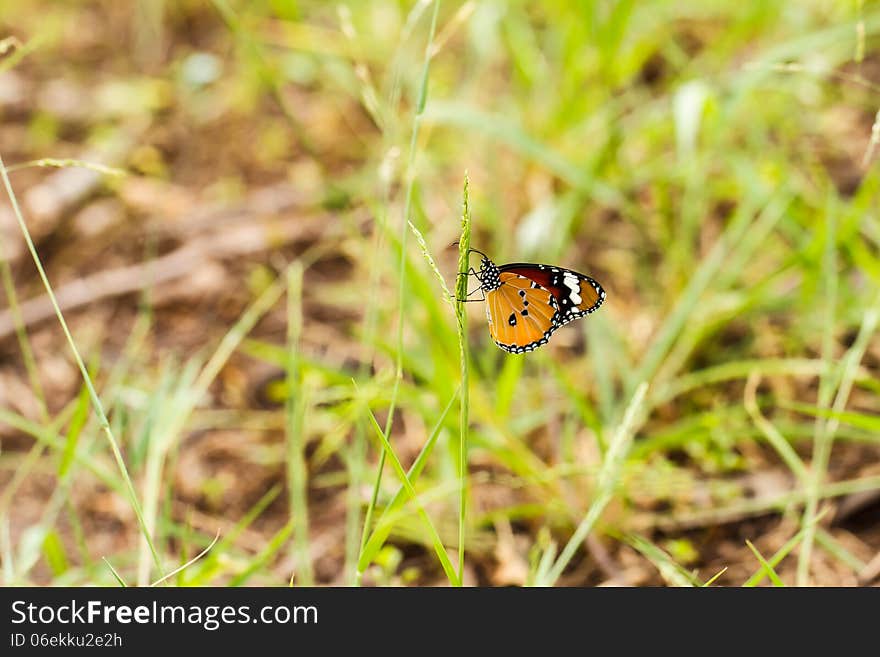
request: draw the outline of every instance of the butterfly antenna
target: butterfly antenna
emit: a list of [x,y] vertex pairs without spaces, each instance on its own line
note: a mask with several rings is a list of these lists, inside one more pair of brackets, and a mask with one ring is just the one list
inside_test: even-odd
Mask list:
[[[469,254],[475,252],[479,254],[484,258],[491,260],[486,254],[481,251],[477,249],[471,248],[469,248],[468,251]],[[457,241],[453,242],[450,246],[457,246],[461,243],[458,239]]]

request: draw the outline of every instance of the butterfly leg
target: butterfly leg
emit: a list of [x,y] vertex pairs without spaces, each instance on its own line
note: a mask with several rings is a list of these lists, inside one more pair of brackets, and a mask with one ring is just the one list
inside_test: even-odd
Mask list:
[[[461,272],[457,273],[457,278],[464,276],[473,276],[479,278],[479,274],[472,266],[467,273]],[[479,299],[471,299],[465,298],[460,301],[466,302],[481,301],[485,300],[485,294],[483,294],[483,298]],[[477,291],[482,290],[482,285],[471,292],[467,293],[466,297],[469,297],[477,292]],[[455,295],[450,295],[451,298],[455,298]]]
[[[471,302],[478,302],[485,301],[485,293],[484,288],[481,286],[468,293],[464,299],[456,299],[456,300],[464,303]],[[471,299],[467,298],[478,292],[481,292],[481,299]]]

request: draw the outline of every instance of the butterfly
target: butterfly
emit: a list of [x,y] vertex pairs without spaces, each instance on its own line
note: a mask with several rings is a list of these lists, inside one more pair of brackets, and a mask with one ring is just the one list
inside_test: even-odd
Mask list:
[[511,353],[530,352],[547,343],[551,335],[560,327],[574,320],[584,317],[598,309],[607,296],[601,285],[591,277],[568,269],[544,264],[516,263],[497,265],[485,254],[475,249],[469,249],[482,257],[480,271],[470,270],[469,274],[475,276],[480,283],[478,290],[483,291],[490,335],[501,349]]

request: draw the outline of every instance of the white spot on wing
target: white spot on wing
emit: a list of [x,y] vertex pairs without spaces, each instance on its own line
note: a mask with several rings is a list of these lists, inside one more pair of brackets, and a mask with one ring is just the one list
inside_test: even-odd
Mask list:
[[569,297],[575,306],[582,304],[582,298],[579,293],[580,289],[580,282],[578,278],[569,273],[566,273],[563,278],[564,285],[570,290]]

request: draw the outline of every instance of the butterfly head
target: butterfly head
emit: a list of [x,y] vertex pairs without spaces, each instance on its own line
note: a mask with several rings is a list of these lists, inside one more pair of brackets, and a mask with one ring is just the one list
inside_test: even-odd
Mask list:
[[476,275],[484,291],[490,291],[496,289],[500,286],[500,271],[498,267],[487,255],[480,251],[475,249],[470,249],[470,252],[478,253],[481,257],[481,261],[480,268]]

